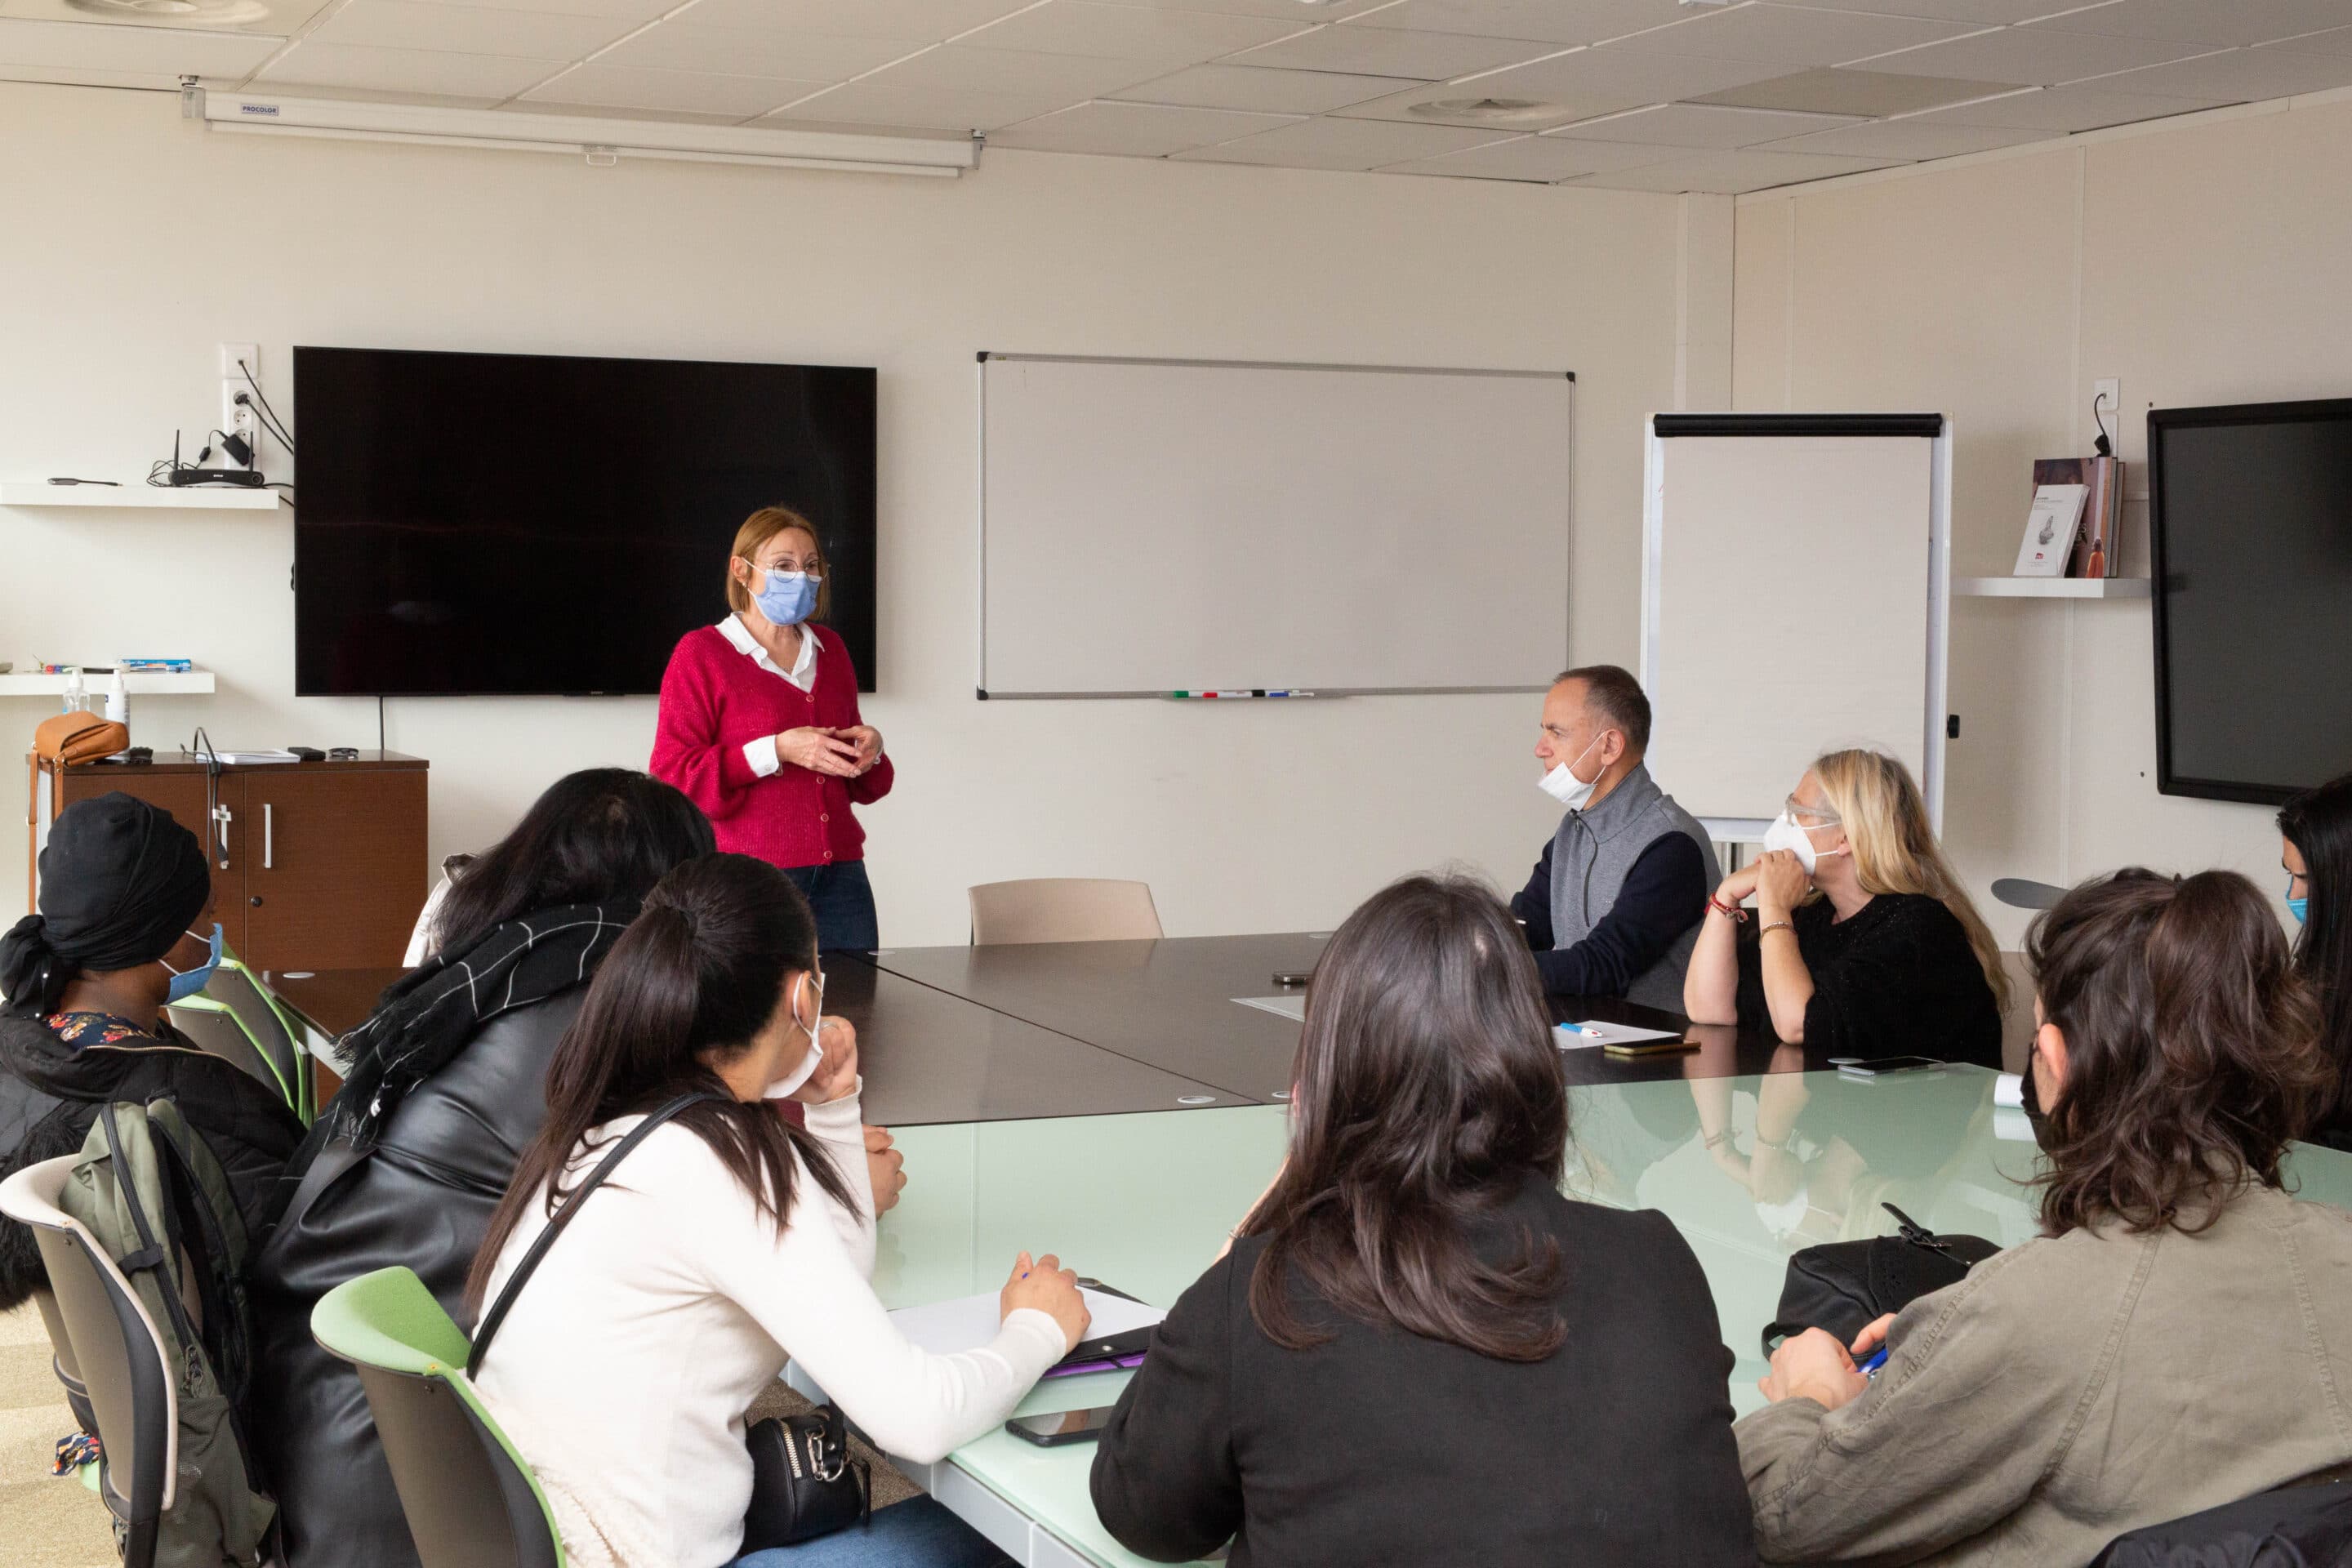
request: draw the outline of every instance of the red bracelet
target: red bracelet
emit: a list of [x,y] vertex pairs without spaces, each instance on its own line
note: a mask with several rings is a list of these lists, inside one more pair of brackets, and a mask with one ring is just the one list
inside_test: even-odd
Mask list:
[[1726,905],[1710,893],[1708,900],[1709,907],[1718,913],[1737,922],[1745,922],[1748,917],[1746,910],[1738,905]]

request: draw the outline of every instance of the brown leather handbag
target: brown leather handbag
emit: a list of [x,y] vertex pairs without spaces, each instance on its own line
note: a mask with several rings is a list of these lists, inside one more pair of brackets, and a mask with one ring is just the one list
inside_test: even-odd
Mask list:
[[130,743],[127,727],[91,712],[61,713],[42,721],[35,731],[35,762],[58,761],[69,766],[89,763],[125,750]]

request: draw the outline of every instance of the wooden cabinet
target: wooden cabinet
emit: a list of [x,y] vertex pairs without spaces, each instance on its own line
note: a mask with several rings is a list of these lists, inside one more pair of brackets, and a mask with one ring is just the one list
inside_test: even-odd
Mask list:
[[428,889],[426,763],[395,753],[362,752],[356,761],[225,766],[212,778],[202,763],[174,760],[146,765],[43,766],[31,822],[36,858],[50,820],[67,805],[116,789],[151,801],[199,836],[212,867],[215,910],[228,944],[252,969],[319,970],[397,966]]

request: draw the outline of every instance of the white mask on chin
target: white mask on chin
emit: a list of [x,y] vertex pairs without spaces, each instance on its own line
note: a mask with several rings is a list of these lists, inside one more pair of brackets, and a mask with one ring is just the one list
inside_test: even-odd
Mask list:
[[822,1062],[822,1050],[818,1041],[822,1021],[821,1005],[823,984],[822,972],[816,973],[818,1019],[817,1025],[803,1026],[798,1024],[798,1000],[801,984],[807,976],[797,979],[790,1005],[796,1027],[804,1027],[808,1037],[808,1048],[800,1064],[763,1092],[768,1100],[786,1099],[805,1084]]
[[[1538,782],[1538,787],[1566,808],[1573,810],[1582,807],[1589,799],[1603,770],[1597,771],[1592,780],[1580,780],[1576,777],[1570,763],[1562,763],[1554,765]],[[1605,733],[1596,735],[1576,760],[1580,763]]]
[[1846,852],[1843,847],[1832,851],[1818,851],[1811,841],[1809,830],[1796,821],[1786,808],[1769,826],[1761,843],[1765,851],[1786,850],[1794,854],[1809,877],[1814,873],[1818,858],[1824,855],[1839,855]]

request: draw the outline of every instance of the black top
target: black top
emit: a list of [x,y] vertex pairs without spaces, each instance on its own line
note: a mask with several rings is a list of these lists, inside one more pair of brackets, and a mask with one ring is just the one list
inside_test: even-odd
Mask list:
[[[278,1174],[304,1135],[300,1121],[277,1093],[226,1059],[198,1049],[161,1021],[152,1034],[124,1019],[84,1012],[39,1017],[0,1016],[0,1176],[81,1150],[101,1103],[171,1099],[224,1170],[253,1247],[273,1222],[278,1203]],[[35,1240],[26,1226],[0,1218],[0,1307],[15,1307],[47,1279]]]
[[[1859,1057],[1917,1055],[2000,1068],[2001,1019],[1993,992],[1959,921],[1941,901],[1927,895],[1882,893],[1843,923],[1826,897],[1798,908],[1791,916],[1800,952],[1815,986],[1804,1017],[1804,1042],[1809,1050]],[[1771,1022],[1761,977],[1760,925],[1752,914],[1738,937],[1738,1018],[1748,1026],[1769,1030]]]
[[1517,1226],[1558,1237],[1564,1263],[1557,1300],[1570,1337],[1546,1362],[1518,1364],[1339,1316],[1292,1279],[1302,1320],[1337,1337],[1305,1352],[1280,1349],[1256,1330],[1246,1299],[1263,1238],[1242,1239],[1178,1300],[1104,1432],[1092,1469],[1092,1498],[1106,1529],[1129,1550],[1160,1562],[1191,1561],[1232,1537],[1231,1564],[1359,1568],[1366,1564],[1591,1564],[1594,1568],[1706,1568],[1753,1563],[1750,1508],[1733,1438],[1727,1381],[1732,1366],[1706,1279],[1691,1249],[1663,1214],[1573,1203],[1534,1177],[1491,1221],[1499,1244]]
[[1521,921],[1547,991],[1557,995],[1624,996],[1634,981],[1657,963],[1704,913],[1709,889],[1699,846],[1685,833],[1669,831],[1647,846],[1628,870],[1613,904],[1581,941],[1556,952],[1551,909],[1552,862],[1556,840],[1547,843],[1526,887],[1511,900],[1510,912]]

